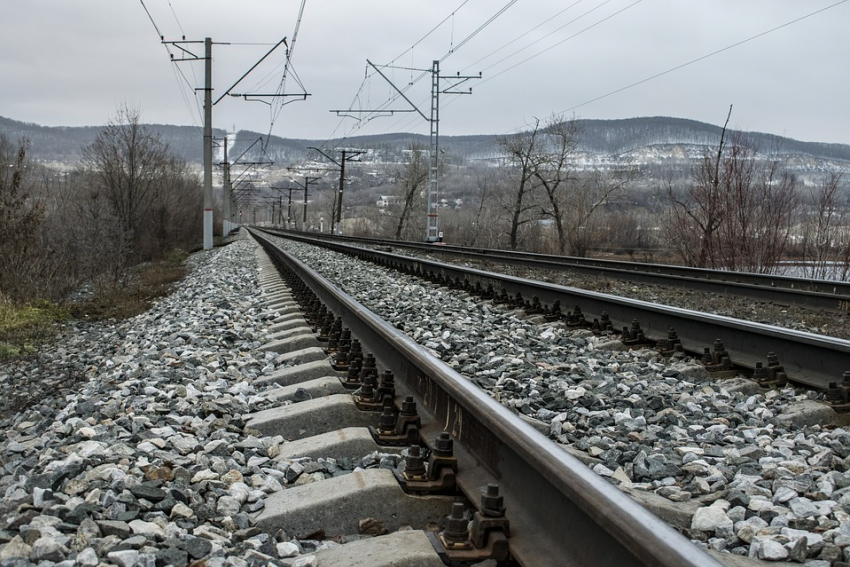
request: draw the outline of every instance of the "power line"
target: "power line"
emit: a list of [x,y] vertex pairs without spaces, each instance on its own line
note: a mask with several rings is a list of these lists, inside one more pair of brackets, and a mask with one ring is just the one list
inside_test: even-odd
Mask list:
[[440,60],[441,63],[447,58],[458,50],[477,35],[511,7],[515,4],[517,0],[511,0],[474,31],[465,38],[456,46],[452,46],[447,54],[443,56]]
[[[610,19],[628,9],[641,2],[642,0],[637,1],[601,19],[566,38],[517,63],[506,69],[481,81],[480,85],[542,54],[567,41],[576,37]],[[504,61],[529,48],[571,24],[594,12],[612,1],[606,0],[601,3],[559,27],[528,45],[484,69],[485,71],[494,67]],[[412,117],[403,117],[383,131],[386,132],[403,124],[412,122]],[[562,14],[568,9],[579,3],[575,3],[560,11],[555,16]],[[456,101],[450,99],[445,106],[448,106]],[[529,33],[541,25],[540,24],[525,34]],[[491,54],[502,49],[500,48],[491,53]],[[508,43],[516,42],[516,39]],[[487,55],[485,59],[491,55]]]
[[[799,22],[848,2],[848,0],[840,0],[832,4],[791,20],[775,27],[759,33],[697,58],[623,87],[619,88],[556,113],[562,115],[581,107],[624,91],[693,64],[729,50]],[[525,125],[521,125],[495,135],[506,135],[522,131]],[[486,83],[489,79],[483,80],[480,84]],[[446,106],[450,104],[455,101],[449,101]]]
[[[574,38],[579,36],[642,2],[642,0],[636,0],[636,1],[592,24],[570,36],[561,40],[554,44],[501,71],[490,76],[485,80],[481,84],[493,79],[553,49]],[[606,0],[604,3],[576,19],[578,19],[604,5],[612,0]],[[498,64],[508,59],[505,58],[485,69],[489,69]],[[555,31],[559,30],[573,22],[569,23]],[[508,58],[520,52],[519,51],[508,57]]]
[[[460,5],[438,23],[413,44],[391,60],[386,66],[392,65],[396,61],[404,56],[409,52],[412,53],[415,47],[421,43],[448,21],[453,18],[455,14],[467,4],[469,0],[463,0]],[[361,127],[372,120],[376,116],[366,116],[358,119],[358,122],[342,136],[345,139]],[[364,87],[375,73],[370,73],[367,65],[364,79],[353,98],[349,108],[353,107]],[[414,79],[412,75],[409,85],[401,90],[405,91],[429,74],[424,72]],[[329,142],[343,124],[346,117],[342,116],[325,143]],[[398,99],[399,95],[397,93],[389,98],[380,108],[384,108]]]
[[[287,49],[285,61],[279,85],[276,93],[281,95],[285,92],[285,88],[289,70],[292,69],[292,58],[297,40],[306,4],[306,0],[302,0],[297,17],[296,23],[291,42]],[[279,100],[275,99],[269,109],[269,130],[266,139],[266,145],[268,145],[275,123],[279,117],[281,112],[287,101],[282,95]],[[299,87],[306,93],[304,86],[296,74],[296,81]],[[279,102],[277,109],[272,105]]]
[[717,50],[641,80],[586,101],[563,111],[565,113],[611,96],[665,75],[739,46],[784,28],[847,2],[849,0],[840,0],[840,1],[797,18],[765,31]]
[[456,12],[457,12],[467,4],[469,0],[465,0],[448,15],[418,40],[410,47],[394,58],[387,64],[390,65],[402,57],[407,53],[412,50],[448,21],[453,18]]
[[[421,74],[411,79],[407,86],[402,89],[396,89],[395,93],[389,96],[387,100],[376,108],[374,112],[358,118],[358,121],[346,135],[346,137],[379,116],[383,116],[388,110],[389,105],[397,101],[400,96],[406,98],[405,93],[415,84],[431,73],[431,71],[410,67],[397,67],[412,72],[421,71]],[[510,0],[476,29],[459,42],[457,46],[452,45],[449,50],[439,61],[441,62],[456,52],[463,46],[485,29],[515,4],[517,0]],[[411,50],[436,29],[451,18],[453,20],[454,13],[462,7],[466,1],[461,6],[431,30],[410,48],[387,64],[381,66],[382,69],[395,68],[392,63]],[[367,66],[366,76],[354,100],[356,101],[365,83],[371,76]],[[379,67],[374,67],[376,72],[380,73]],[[338,130],[339,125],[334,131]]]
[[181,35],[184,36],[186,35],[171,2],[171,0],[167,0],[168,2],[169,7],[177,25],[181,32]]
[[552,22],[561,15],[582,2],[584,0],[576,0],[575,2],[551,16],[546,18],[540,23],[516,37],[512,40],[504,44],[500,47],[492,51],[483,57],[479,59],[462,70],[462,72],[466,72],[471,68],[475,67],[480,63],[528,35],[548,23]]
[[[198,126],[197,118],[202,118],[202,112],[194,84],[190,82],[182,70],[173,65],[176,69],[174,76],[180,93],[188,110],[194,126]],[[161,41],[165,38],[156,23],[144,0],[139,0],[157,34]],[[197,117],[193,111],[187,95],[180,82],[181,77],[191,91],[196,104]],[[163,43],[164,47],[170,58],[174,59],[174,54],[171,50],[168,44]],[[175,19],[182,32],[182,28],[172,6],[171,9]],[[197,84],[197,77],[195,77],[195,84]],[[168,5],[171,6],[170,0]]]

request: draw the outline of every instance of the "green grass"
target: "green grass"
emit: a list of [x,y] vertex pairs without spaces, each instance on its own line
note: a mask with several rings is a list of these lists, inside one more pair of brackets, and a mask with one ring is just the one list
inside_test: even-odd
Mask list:
[[0,361],[23,356],[32,352],[43,342],[52,336],[54,326],[57,322],[68,319],[70,314],[67,308],[49,302],[38,302],[26,305],[14,305],[4,302],[0,302]]

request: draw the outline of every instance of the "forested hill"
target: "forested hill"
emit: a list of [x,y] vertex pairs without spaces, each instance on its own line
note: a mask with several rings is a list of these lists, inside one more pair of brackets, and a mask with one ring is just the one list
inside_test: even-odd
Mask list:
[[[102,126],[70,127],[47,127],[0,117],[0,133],[14,141],[25,137],[31,143],[28,155],[36,160],[57,161],[75,163],[82,159],[83,149],[94,141]],[[174,148],[180,156],[189,161],[202,161],[202,130],[196,127],[163,125],[146,125],[150,130],[158,134]],[[224,131],[216,131],[215,136],[222,136]]]
[[[616,154],[642,147],[663,144],[680,144],[716,146],[722,131],[721,127],[693,120],[665,117],[648,117],[616,120],[580,120],[584,127],[581,143],[582,148],[593,153]],[[775,150],[781,153],[798,154],[827,159],[850,160],[850,145],[800,141],[771,134],[752,132],[746,132],[747,141],[761,152],[770,152]]]
[[[663,117],[647,117],[617,120],[580,120],[583,130],[580,149],[594,154],[613,155],[661,144],[682,144],[698,146],[713,146],[717,144],[722,129],[718,126],[686,119]],[[352,137],[344,140],[314,140],[290,139],[272,136],[265,147],[265,156],[260,150],[265,144],[257,141],[264,135],[240,130],[230,148],[230,156],[237,156],[249,149],[244,158],[252,160],[268,159],[280,165],[288,165],[308,158],[311,146],[331,148],[340,146],[381,150],[384,155],[398,153],[415,142],[427,147],[428,135],[402,133]],[[38,160],[76,162],[82,158],[82,149],[94,140],[100,127],[46,127],[0,117],[0,133],[13,140],[28,138],[31,143],[30,156]],[[824,159],[850,160],[850,145],[799,141],[762,133],[747,133],[749,140],[762,152],[778,148],[780,152]],[[197,127],[153,124],[147,127],[162,137],[182,158],[199,164],[202,159],[202,130]],[[475,135],[471,136],[441,136],[440,145],[448,153],[467,158],[492,157],[499,154],[496,135]],[[221,139],[226,134],[223,130],[214,130],[214,137]]]

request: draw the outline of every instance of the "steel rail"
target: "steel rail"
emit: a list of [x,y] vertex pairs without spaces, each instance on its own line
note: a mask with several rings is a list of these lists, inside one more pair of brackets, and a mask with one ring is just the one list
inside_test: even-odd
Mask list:
[[274,262],[285,264],[307,284],[331,312],[342,319],[364,346],[364,351],[373,352],[380,364],[395,373],[397,393],[414,395],[423,420],[423,437],[428,440],[444,429],[452,434],[459,463],[458,485],[472,502],[477,502],[480,488],[490,482],[497,482],[504,497],[511,528],[510,550],[520,564],[534,567],[559,566],[637,565],[669,567],[721,567],[719,563],[548,439],[418,344],[341,291],[332,283],[256,232],[252,232]]
[[658,304],[454,265],[316,239],[288,233],[285,238],[294,239],[422,275],[434,274],[453,281],[457,279],[486,287],[489,283],[497,290],[504,289],[511,295],[519,293],[527,300],[537,295],[541,303],[551,305],[557,300],[564,310],[578,305],[589,320],[607,313],[616,328],[630,327],[633,321],[638,321],[647,338],[657,341],[666,338],[669,329],[674,327],[686,351],[696,355],[713,346],[716,339],[721,339],[734,365],[751,370],[771,352],[777,353],[780,363],[790,379],[801,384],[825,390],[831,382],[841,382],[844,371],[850,370],[850,341],[717,315]]
[[[566,271],[600,277],[611,277],[628,281],[667,285],[713,293],[744,296],[784,305],[799,305],[821,309],[845,312],[850,311],[850,283],[838,281],[698,268],[660,264],[574,257],[451,245],[436,246],[432,244],[358,237],[318,234],[317,238],[340,242],[359,242],[370,245],[412,249],[461,257],[471,260],[495,262],[524,267],[558,271]],[[267,231],[285,236],[292,234],[287,231]]]

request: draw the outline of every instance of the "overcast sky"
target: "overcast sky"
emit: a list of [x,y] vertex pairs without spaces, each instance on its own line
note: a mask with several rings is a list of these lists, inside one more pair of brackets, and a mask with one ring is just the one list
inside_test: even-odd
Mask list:
[[[441,59],[442,74],[484,74],[463,87],[473,86],[473,95],[442,95],[440,129],[443,134],[492,134],[513,131],[535,119],[563,112],[592,120],[648,116],[672,116],[722,124],[731,103],[734,107],[731,123],[735,128],[779,134],[802,140],[850,143],[850,75],[848,71],[850,2],[846,2],[618,93],[614,92],[836,4],[834,0],[515,0],[307,0],[292,57],[294,69],[310,96],[277,110],[262,103],[227,97],[214,107],[214,127],[268,132],[273,114],[275,135],[323,140],[331,137],[404,131],[428,134],[428,123],[414,112],[364,121],[337,117],[330,109],[379,109],[394,92],[387,82],[367,67],[367,58],[375,64],[428,69],[434,59]],[[50,126],[102,125],[124,104],[140,109],[145,122],[200,126],[199,99],[190,87],[203,87],[203,63],[172,63],[140,0],[0,0],[0,116]],[[165,38],[230,42],[214,46],[214,96],[220,95],[271,47],[284,36],[292,39],[301,0],[143,0]],[[274,92],[279,86],[283,54],[273,54],[234,91],[238,92]],[[407,95],[425,114],[429,114],[430,79],[426,77],[409,87]],[[401,89],[421,74],[416,71],[386,68],[382,71]],[[508,3],[506,11],[467,42],[459,45]],[[303,92],[290,75],[286,92]],[[388,108],[410,109],[400,98]],[[191,46],[200,55],[203,46]]]

